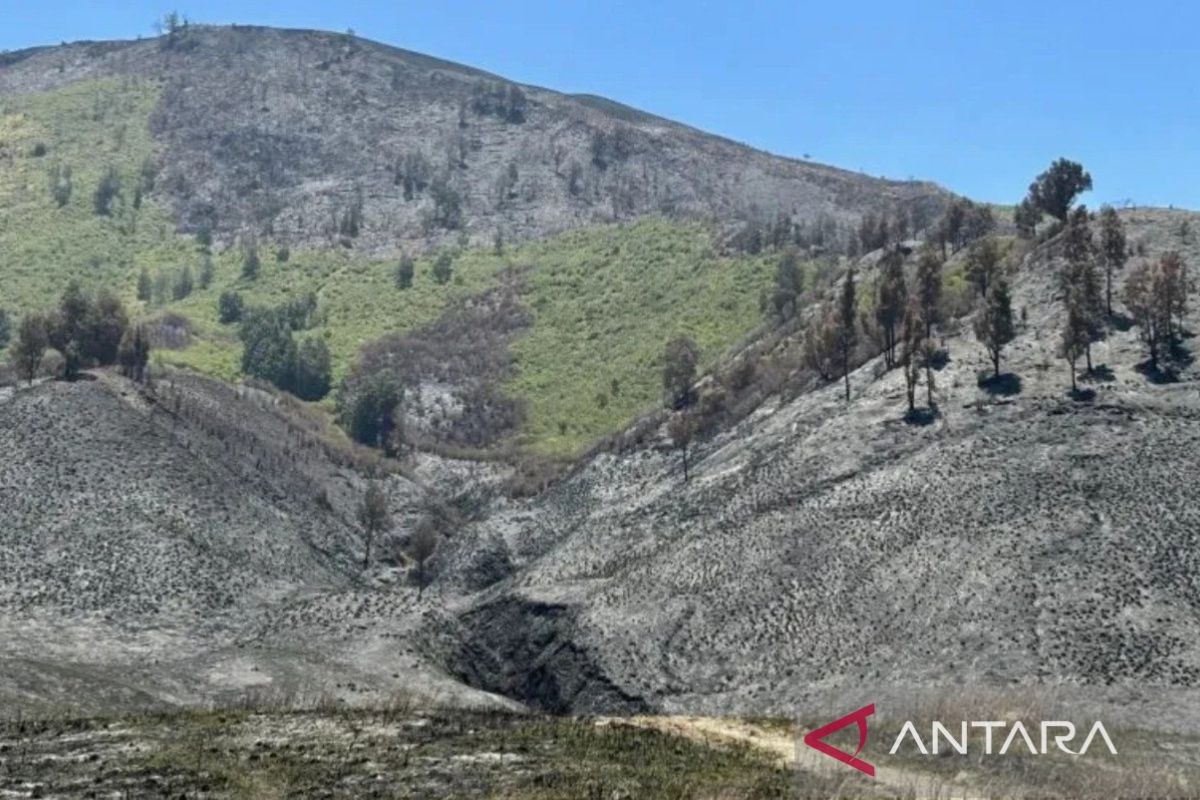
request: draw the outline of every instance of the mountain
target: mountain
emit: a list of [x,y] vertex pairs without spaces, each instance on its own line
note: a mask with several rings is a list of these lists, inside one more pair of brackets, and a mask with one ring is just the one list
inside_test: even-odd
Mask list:
[[258,230],[292,244],[325,245],[337,242],[350,227],[356,249],[388,253],[459,233],[490,245],[495,230],[514,240],[649,214],[731,220],[783,212],[809,222],[824,214],[844,223],[867,211],[919,206],[926,215],[938,211],[946,193],[931,184],[880,180],[821,165],[776,157],[598,97],[569,95],[515,83],[478,70],[342,34],[260,28],[189,26],[173,36],[134,42],[82,43],[8,53],[0,67],[0,96],[61,91],[88,81],[152,94],[149,112],[157,173],[153,195],[162,201],[179,231],[193,233],[205,227],[222,237]]

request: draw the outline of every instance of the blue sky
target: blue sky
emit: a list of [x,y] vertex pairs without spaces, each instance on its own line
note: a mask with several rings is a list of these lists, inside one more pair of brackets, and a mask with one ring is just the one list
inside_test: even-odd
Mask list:
[[[1019,199],[1030,179],[1056,156],[1081,160],[1096,180],[1090,202],[1132,202],[1200,208],[1200,88],[1200,4],[1147,0],[1137,3],[1004,0],[1000,2],[727,2],[471,2],[455,0],[381,2],[290,0],[283,2],[206,2],[176,6],[194,21],[353,30],[364,36],[493,71],[512,79],[566,91],[595,93],[784,155],[800,156],[881,176],[927,178],[977,199],[1008,203]],[[0,50],[79,39],[130,38],[151,33],[152,22],[170,3],[2,0]]]

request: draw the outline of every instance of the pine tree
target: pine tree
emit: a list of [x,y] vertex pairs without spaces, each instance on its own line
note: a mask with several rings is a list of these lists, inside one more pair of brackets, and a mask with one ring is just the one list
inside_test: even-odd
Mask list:
[[1009,291],[1007,283],[1002,277],[994,283],[989,291],[986,304],[975,321],[974,331],[977,338],[986,347],[994,367],[994,377],[999,377],[1001,356],[1004,346],[1015,338],[1015,331]]
[[933,325],[938,322],[942,295],[942,273],[943,261],[936,250],[930,246],[926,246],[922,250],[918,259],[917,272],[917,297],[920,308],[920,315],[926,325],[926,338],[931,338]]

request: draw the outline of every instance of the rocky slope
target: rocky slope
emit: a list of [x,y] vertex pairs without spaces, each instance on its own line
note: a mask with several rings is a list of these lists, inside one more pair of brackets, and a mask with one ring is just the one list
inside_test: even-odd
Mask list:
[[47,91],[98,79],[149,82],[162,90],[150,123],[158,151],[153,195],[167,202],[183,232],[209,228],[221,236],[252,232],[295,243],[323,245],[342,240],[369,252],[419,246],[428,239],[458,238],[458,216],[468,237],[490,244],[496,230],[512,241],[569,228],[656,213],[721,220],[772,219],[780,211],[801,222],[852,221],[865,211],[904,208],[930,218],[945,201],[946,193],[927,183],[885,181],[825,166],[773,156],[600,98],[566,95],[538,87],[521,86],[474,69],[341,34],[259,28],[192,26],[173,36],[132,42],[86,42],[9,53],[0,58],[0,97]]

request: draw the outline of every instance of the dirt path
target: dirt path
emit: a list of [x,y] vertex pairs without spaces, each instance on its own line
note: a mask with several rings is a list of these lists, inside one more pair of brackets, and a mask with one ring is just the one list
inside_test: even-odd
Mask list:
[[[624,724],[653,729],[703,742],[743,743],[769,754],[782,766],[799,768],[805,771],[827,773],[842,767],[823,755],[804,746],[797,746],[797,739],[792,733],[735,719],[685,716],[637,716],[626,718],[607,718],[607,724]],[[864,784],[870,793],[885,796],[899,796],[914,800],[929,798],[940,800],[985,800],[986,796],[977,794],[975,790],[949,783],[939,777],[877,765],[875,779],[863,778]]]

